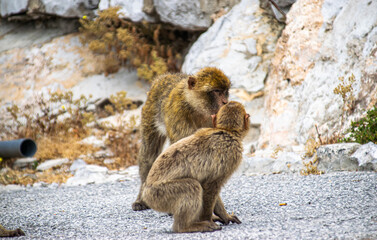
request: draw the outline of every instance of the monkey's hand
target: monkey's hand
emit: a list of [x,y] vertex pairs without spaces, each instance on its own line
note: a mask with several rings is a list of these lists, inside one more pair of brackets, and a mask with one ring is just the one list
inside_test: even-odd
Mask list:
[[233,214],[227,214],[223,216],[218,216],[214,215],[212,216],[212,220],[215,222],[219,222],[223,224],[224,225],[228,225],[230,222],[240,224],[241,222],[238,218],[237,216],[232,213]]

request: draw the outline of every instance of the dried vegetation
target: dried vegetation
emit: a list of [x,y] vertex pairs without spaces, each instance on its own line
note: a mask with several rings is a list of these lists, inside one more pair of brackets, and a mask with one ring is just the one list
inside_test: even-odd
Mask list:
[[[35,164],[26,169],[19,169],[13,168],[13,164],[16,159],[1,159],[0,164],[0,184],[32,184],[38,181],[63,183],[71,174],[67,164],[55,169],[39,172],[35,169],[38,165],[46,160],[58,158],[68,158],[71,162],[78,158],[83,158],[89,163],[94,163],[113,169],[119,169],[135,164],[139,145],[139,136],[135,119],[118,127],[101,123],[98,119],[140,107],[140,103],[136,103],[126,97],[126,92],[120,92],[110,97],[106,104],[102,104],[100,108],[90,110],[90,105],[94,106],[95,101],[90,97],[82,96],[75,100],[71,91],[51,93],[48,97],[41,96],[37,99],[35,104],[27,104],[23,106],[13,105],[7,108],[6,112],[2,113],[2,120],[0,126],[0,140],[8,140],[22,138],[30,138],[36,141],[38,148]],[[97,152],[100,148],[81,143],[81,140],[91,135],[106,136],[105,147],[114,153],[110,162],[106,162],[104,156],[95,157]]]

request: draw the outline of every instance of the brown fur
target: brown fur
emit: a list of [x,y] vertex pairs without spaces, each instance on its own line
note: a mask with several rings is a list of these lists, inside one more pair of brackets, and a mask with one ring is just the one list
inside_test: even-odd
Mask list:
[[149,208],[141,199],[141,194],[144,182],[153,163],[161,152],[166,139],[169,138],[170,143],[174,143],[183,138],[192,134],[199,128],[212,126],[211,119],[211,114],[216,114],[220,107],[227,103],[228,99],[228,91],[230,87],[230,81],[221,70],[211,67],[204,68],[194,75],[178,74],[168,74],[162,75],[156,78],[153,83],[145,104],[142,110],[141,129],[142,142],[138,158],[139,166],[139,172],[141,180],[141,187],[137,199],[131,207],[135,210],[143,210]]
[[1,224],[0,227],[0,237],[10,237],[25,236],[25,233],[20,229],[19,228],[15,230],[9,230],[5,229]]
[[[240,164],[242,157],[242,140],[249,128],[249,117],[244,108],[240,103],[232,101],[220,108],[218,114],[213,117],[216,128],[200,128],[196,133],[173,144],[157,158],[149,173],[141,196],[148,206],[158,211],[172,213],[174,217],[173,232],[199,232],[212,231],[222,229],[213,220],[212,216],[216,209],[225,209],[219,195],[221,188]],[[239,219],[234,215],[230,215],[225,212],[225,220],[240,223]]]

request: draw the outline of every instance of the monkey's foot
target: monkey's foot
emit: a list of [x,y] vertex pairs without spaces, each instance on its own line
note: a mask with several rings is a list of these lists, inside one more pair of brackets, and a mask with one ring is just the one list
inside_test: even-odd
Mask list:
[[227,214],[224,216],[219,216],[213,215],[212,217],[212,221],[217,222],[219,222],[223,224],[224,225],[228,225],[230,222],[239,224],[242,223],[238,218],[236,215],[232,214]]
[[194,223],[190,226],[182,229],[176,229],[173,231],[178,232],[211,232],[219,230],[223,229],[222,228],[222,227],[211,221],[203,221],[201,222]]
[[150,209],[146,204],[141,202],[135,201],[132,205],[132,209],[135,211],[141,211],[145,210]]
[[[25,236],[25,233],[19,228],[15,230],[6,230],[5,228],[0,228],[0,237],[12,237]],[[1,224],[0,226],[1,227]]]

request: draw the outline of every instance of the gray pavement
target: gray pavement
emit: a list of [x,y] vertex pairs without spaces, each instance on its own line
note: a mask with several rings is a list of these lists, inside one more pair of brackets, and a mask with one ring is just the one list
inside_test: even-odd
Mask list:
[[138,212],[131,211],[131,205],[137,193],[139,185],[138,181],[131,181],[72,187],[63,186],[55,188],[42,187],[0,192],[0,223],[7,228],[21,228],[27,235],[18,239],[377,239],[377,173],[369,172],[340,172],[315,176],[284,175],[244,176],[233,177],[222,191],[222,196],[228,211],[236,214],[243,223],[239,225],[233,224],[226,226],[220,231],[208,233],[175,234],[171,232],[173,220],[170,216],[150,210]]

